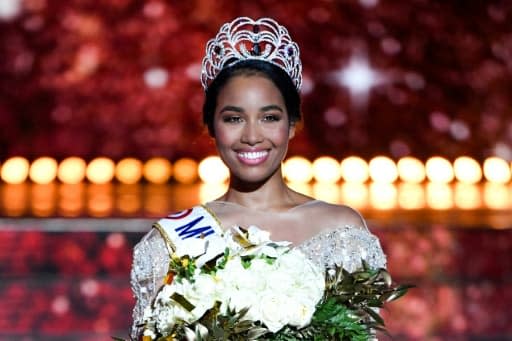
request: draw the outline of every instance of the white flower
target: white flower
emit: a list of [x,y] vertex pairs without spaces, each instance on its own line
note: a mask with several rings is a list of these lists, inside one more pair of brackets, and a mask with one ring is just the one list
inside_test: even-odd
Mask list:
[[248,237],[247,239],[252,243],[250,244],[257,245],[262,244],[270,241],[270,233],[267,231],[262,230],[257,227],[253,225],[250,225],[248,229]]

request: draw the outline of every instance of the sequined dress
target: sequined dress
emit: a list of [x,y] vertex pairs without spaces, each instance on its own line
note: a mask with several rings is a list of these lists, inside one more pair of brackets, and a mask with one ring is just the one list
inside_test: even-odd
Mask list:
[[[316,264],[322,267],[329,267],[335,264],[341,265],[349,271],[353,271],[361,266],[361,259],[365,260],[372,268],[386,267],[386,258],[377,237],[370,233],[361,217],[350,208],[329,204],[319,200],[313,200],[286,210],[278,212],[270,212],[247,208],[230,202],[218,201],[209,202],[203,206],[211,213],[220,224],[223,229],[230,226],[236,225],[244,227],[254,225],[271,232],[272,240],[285,240],[290,241]],[[162,283],[167,271],[169,259],[169,248],[161,234],[157,229],[151,229],[134,248],[133,263],[131,274],[131,285],[136,300],[136,304],[133,311],[133,321],[131,333],[132,338],[136,339],[140,332],[138,326],[142,320],[144,308],[149,305]]]

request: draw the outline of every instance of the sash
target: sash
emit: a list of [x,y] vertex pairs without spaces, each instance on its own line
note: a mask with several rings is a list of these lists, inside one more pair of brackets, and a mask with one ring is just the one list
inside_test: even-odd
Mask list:
[[178,245],[185,240],[189,238],[208,238],[216,234],[222,234],[222,229],[220,223],[215,215],[204,205],[199,205],[183,211],[173,213],[153,224],[153,227],[158,230],[166,242],[166,244],[170,254],[172,254]]

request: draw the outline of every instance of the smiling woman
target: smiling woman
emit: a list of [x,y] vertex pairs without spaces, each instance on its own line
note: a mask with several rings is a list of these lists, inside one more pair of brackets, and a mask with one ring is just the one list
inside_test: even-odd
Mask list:
[[[387,262],[378,239],[370,233],[360,214],[348,206],[329,204],[292,190],[283,179],[282,164],[287,152],[289,141],[294,137],[297,123],[301,118],[299,92],[302,80],[299,50],[284,27],[269,18],[254,20],[242,17],[222,26],[218,35],[207,43],[207,54],[203,60],[202,81],[205,91],[203,119],[229,172],[229,185],[226,192],[217,199],[183,211],[174,213],[156,223],[135,248],[131,283],[137,300],[131,337],[137,338],[141,335],[150,340],[166,335],[176,339],[194,339],[196,334],[215,333],[220,327],[225,338],[231,340],[254,339],[258,336],[270,337],[279,334],[288,339],[310,339],[313,334],[325,336],[335,330],[339,337],[350,330],[358,330],[365,340],[372,332],[369,327],[374,318],[360,307],[340,304],[333,320],[355,324],[358,328],[345,330],[340,324],[325,326],[321,316],[333,312],[330,297],[339,297],[336,289],[342,278],[342,268],[350,272],[369,271],[379,278]],[[284,286],[282,292],[291,293],[300,283],[301,275],[286,275],[295,272],[298,268],[306,268],[321,276],[323,297],[304,305],[304,301],[286,302],[289,296],[277,294],[269,289],[277,282]],[[234,273],[245,273],[243,269],[256,270],[263,264],[269,267],[259,279],[251,295],[233,292],[236,286],[222,274],[232,267],[239,269]],[[287,308],[287,318],[259,318],[260,300],[269,300]],[[285,254],[293,255],[295,251],[301,254],[287,271],[276,270]],[[249,319],[250,329],[221,325],[225,316],[238,320]],[[338,274],[333,277],[322,278],[328,268]],[[270,281],[272,272],[278,272],[279,281]],[[384,284],[380,289],[389,290],[388,297],[393,289]],[[256,237],[250,231],[265,230]],[[352,310],[341,317],[343,309]],[[209,254],[207,263],[200,261]]]

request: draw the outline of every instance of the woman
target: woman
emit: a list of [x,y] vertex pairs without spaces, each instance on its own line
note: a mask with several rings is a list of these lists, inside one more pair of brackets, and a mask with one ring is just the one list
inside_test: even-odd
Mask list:
[[220,156],[230,171],[229,189],[222,197],[197,207],[173,214],[159,221],[135,248],[132,275],[132,285],[137,302],[134,311],[133,338],[138,335],[143,310],[151,301],[166,275],[170,255],[184,240],[195,237],[207,238],[233,226],[247,227],[253,225],[270,232],[272,240],[289,240],[319,266],[328,267],[338,263],[351,272],[359,267],[363,258],[373,267],[385,267],[385,258],[377,238],[370,234],[361,216],[349,207],[329,204],[296,192],[288,187],[282,177],[281,164],[286,154],[289,140],[293,138],[300,113],[301,64],[297,45],[291,40],[286,29],[270,19],[237,18],[232,22],[224,25],[216,37],[208,42],[206,56],[203,61],[202,83],[205,89],[204,121],[214,139]]

